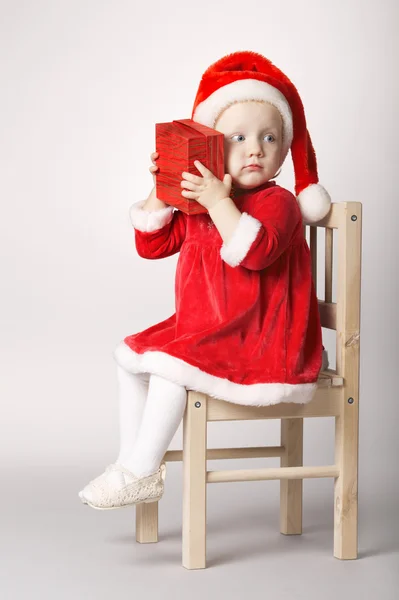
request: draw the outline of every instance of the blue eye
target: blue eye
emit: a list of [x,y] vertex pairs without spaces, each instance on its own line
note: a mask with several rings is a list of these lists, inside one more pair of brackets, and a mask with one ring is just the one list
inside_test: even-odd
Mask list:
[[[245,140],[245,136],[241,134],[236,134],[231,137],[232,140],[236,140],[239,142],[241,142]],[[274,143],[275,142],[275,138],[272,134],[268,134],[264,136],[264,138],[265,140],[270,143]]]

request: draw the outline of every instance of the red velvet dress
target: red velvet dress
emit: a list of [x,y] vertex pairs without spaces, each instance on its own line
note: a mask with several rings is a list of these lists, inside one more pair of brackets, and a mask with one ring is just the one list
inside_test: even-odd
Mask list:
[[237,228],[228,244],[224,243],[208,214],[187,215],[170,207],[150,213],[142,209],[143,201],[133,205],[131,213],[138,255],[150,259],[164,258],[180,251],[175,284],[176,312],[167,319],[145,330],[126,337],[114,351],[115,361],[129,371],[155,373],[191,389],[231,402],[248,405],[267,405],[282,402],[308,402],[313,396],[322,361],[322,336],[317,299],[312,279],[310,251],[303,233],[303,223],[298,203],[292,193],[271,181],[252,190],[240,190],[234,201],[242,214]]

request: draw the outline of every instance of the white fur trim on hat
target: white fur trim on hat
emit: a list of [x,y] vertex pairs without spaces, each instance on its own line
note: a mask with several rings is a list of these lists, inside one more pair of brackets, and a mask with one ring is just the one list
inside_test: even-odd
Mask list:
[[331,199],[325,188],[319,184],[311,184],[303,190],[300,193],[297,198],[304,222],[313,223],[323,219],[329,212],[331,204]]
[[240,218],[237,226],[229,242],[222,245],[220,252],[221,258],[228,264],[233,267],[238,266],[246,256],[262,225],[261,222],[250,215],[244,212]]
[[222,111],[230,105],[236,102],[248,100],[255,100],[268,102],[274,106],[279,112],[282,118],[283,124],[283,140],[284,156],[287,154],[292,142],[293,136],[293,121],[292,112],[288,102],[283,94],[275,87],[263,81],[255,79],[240,79],[219,88],[206,99],[197,106],[193,116],[193,120],[210,128],[214,128],[216,120]]
[[173,207],[169,206],[155,211],[147,211],[142,208],[146,202],[146,200],[133,204],[130,208],[130,219],[133,226],[136,229],[143,232],[152,232],[162,228],[172,220],[173,214]]

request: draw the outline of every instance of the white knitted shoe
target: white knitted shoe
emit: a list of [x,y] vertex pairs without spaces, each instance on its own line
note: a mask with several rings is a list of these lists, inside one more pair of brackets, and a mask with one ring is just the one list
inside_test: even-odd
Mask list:
[[[108,475],[108,473],[119,470],[123,473],[124,467],[120,463],[116,462],[109,465],[103,473],[95,479],[89,482],[89,484],[82,490],[78,494],[79,497],[85,505],[87,502],[84,496],[84,492],[88,493],[91,484],[96,484],[103,481],[104,477],[109,480],[110,478],[115,480],[115,476]],[[163,464],[165,473],[164,477],[165,479],[166,471],[166,464],[163,460],[160,466],[162,466]],[[133,474],[129,472],[130,476]]]
[[144,502],[146,503],[153,502],[160,500],[164,491],[164,484],[166,473],[166,467],[165,462],[161,464],[159,469],[155,473],[145,477],[137,477],[118,463],[113,463],[107,467],[104,473],[93,480],[78,494],[84,504],[87,504],[93,508],[104,510],[125,507]]

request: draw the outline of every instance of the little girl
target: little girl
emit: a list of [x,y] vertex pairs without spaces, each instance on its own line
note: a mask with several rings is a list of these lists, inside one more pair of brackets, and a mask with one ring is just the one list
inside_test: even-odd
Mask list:
[[[323,346],[317,299],[312,280],[310,252],[303,231],[303,222],[317,222],[328,213],[331,200],[325,189],[319,185],[315,155],[306,124],[303,105],[296,89],[289,79],[264,56],[250,51],[241,51],[223,57],[206,70],[199,85],[192,113],[192,120],[217,130],[225,135],[225,176],[221,181],[199,161],[195,161],[199,176],[182,172],[182,196],[198,202],[207,209],[207,213],[189,216],[158,200],[153,189],[148,199],[134,204],[130,212],[139,256],[150,259],[164,258],[180,251],[176,274],[176,313],[169,318],[143,331],[127,337],[115,348],[120,406],[120,450],[116,461],[79,493],[83,502],[97,509],[110,509],[159,500],[164,492],[165,466],[162,459],[181,421],[186,405],[186,389],[196,390],[229,402],[258,406],[286,402],[305,403],[311,400],[322,365]],[[294,166],[297,196],[273,182],[290,149]],[[155,180],[157,153],[153,153],[151,171]]]

